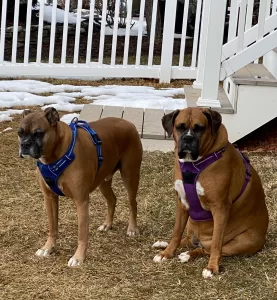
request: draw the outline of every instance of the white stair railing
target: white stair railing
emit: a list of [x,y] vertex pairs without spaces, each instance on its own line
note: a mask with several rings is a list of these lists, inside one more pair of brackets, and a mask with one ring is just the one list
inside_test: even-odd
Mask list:
[[[203,80],[203,84],[201,96],[197,102],[197,106],[221,107],[220,103],[217,98],[218,92],[218,85],[220,77],[221,55],[222,51],[223,35],[225,21],[226,5],[227,0],[210,0],[210,8],[203,12],[203,22],[207,22],[206,38],[206,42],[201,45],[205,47],[205,52],[202,48],[202,55],[204,52]],[[202,32],[202,38],[205,33],[205,29]],[[200,81],[198,77],[197,79],[198,83]]]
[[223,80],[245,66],[252,62],[258,62],[258,58],[262,56],[277,46],[277,0],[260,0],[258,22],[255,26],[252,26],[253,4],[253,0],[232,0],[230,11],[230,22],[237,22],[229,24],[228,39],[227,43],[222,45],[223,32],[225,16],[226,1],[204,0],[204,2],[211,1],[209,11],[204,11],[207,15],[202,14],[208,24],[207,30],[206,45],[201,45],[206,49],[200,49],[200,55],[199,60],[201,63],[201,53],[205,53],[203,66],[199,65],[198,75],[196,81],[200,85],[203,80],[201,97],[198,99],[197,106],[221,107],[218,98],[218,88],[219,80]]

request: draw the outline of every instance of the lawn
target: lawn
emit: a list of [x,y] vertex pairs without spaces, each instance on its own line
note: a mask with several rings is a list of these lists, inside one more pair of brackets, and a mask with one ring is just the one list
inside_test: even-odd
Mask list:
[[128,217],[128,205],[127,196],[119,176],[116,173],[113,185],[118,201],[115,217],[114,227],[109,233],[97,232],[97,227],[102,223],[106,210],[105,200],[98,190],[91,194],[90,203],[90,238],[86,261],[81,269],[71,269],[67,267],[67,261],[75,251],[77,239],[77,227],[76,210],[71,200],[67,198],[60,198],[60,236],[57,253],[49,258],[38,258],[33,254],[45,241],[47,233],[47,221],[41,192],[35,178],[35,161],[19,159],[16,130],[21,117],[15,117],[13,122],[0,124],[0,132],[6,127],[11,126],[13,130],[0,134],[1,149],[0,164],[1,207],[0,214],[0,251],[0,299],[7,299],[160,299],[260,299],[277,299],[276,267],[277,263],[277,203],[276,199],[277,177],[277,155],[269,152],[249,153],[249,157],[261,176],[266,195],[266,200],[270,215],[270,224],[265,249],[252,257],[222,258],[220,275],[207,281],[202,278],[202,270],[207,264],[207,257],[201,258],[187,264],[180,263],[177,258],[167,261],[163,264],[154,264],[152,260],[157,252],[150,247],[156,240],[168,240],[172,232],[175,216],[175,203],[172,180],[173,174],[173,153],[144,152],[138,201],[138,221],[141,233],[140,237],[130,238],[126,236]]

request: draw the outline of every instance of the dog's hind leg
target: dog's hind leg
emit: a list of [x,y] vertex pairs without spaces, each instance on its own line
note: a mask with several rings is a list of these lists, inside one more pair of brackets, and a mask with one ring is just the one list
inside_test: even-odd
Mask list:
[[110,178],[110,179],[106,181],[106,180],[102,182],[99,186],[99,188],[102,194],[105,198],[107,202],[107,213],[105,222],[100,226],[99,225],[98,230],[102,231],[106,231],[112,228],[113,219],[116,205],[116,197],[113,191],[111,186],[112,182],[112,178]]
[[133,155],[129,155],[121,161],[120,169],[121,175],[123,182],[128,194],[130,211],[130,216],[129,223],[127,231],[127,236],[135,236],[139,234],[139,231],[137,225],[137,200],[136,200],[139,183],[140,175],[140,171],[141,161],[142,157],[138,155],[135,161]]
[[258,232],[254,232],[250,230],[247,230],[240,234],[230,241],[222,246],[222,254],[223,256],[244,255],[252,255],[262,249],[265,243],[265,234],[259,234]]

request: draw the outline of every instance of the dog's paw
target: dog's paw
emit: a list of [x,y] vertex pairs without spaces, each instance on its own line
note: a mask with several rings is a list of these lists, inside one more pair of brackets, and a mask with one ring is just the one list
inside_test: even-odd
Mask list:
[[71,267],[79,267],[83,264],[83,260],[80,260],[74,257],[71,257],[68,262],[68,266]]
[[99,226],[97,230],[100,231],[107,231],[111,229],[113,227],[106,224],[103,224]]
[[184,262],[188,262],[190,260],[190,256],[189,251],[184,252],[180,253],[180,255],[178,255],[178,257],[182,263]]
[[202,275],[204,279],[209,279],[213,277],[213,275],[212,271],[206,268],[204,268],[202,272]]
[[53,247],[49,249],[38,249],[35,254],[37,256],[41,257],[45,257],[49,256],[55,252],[55,247]]
[[139,235],[139,231],[138,228],[134,228],[130,227],[127,229],[127,236],[132,237],[138,236]]
[[219,266],[217,265],[210,265],[210,266],[208,265],[207,267],[203,269],[202,274],[203,278],[208,279],[212,278],[214,275],[218,275],[219,273]]
[[161,249],[165,249],[168,245],[168,243],[164,241],[155,241],[157,242],[153,243],[152,248]]
[[167,257],[164,256],[160,254],[156,255],[153,259],[153,261],[156,263],[161,263],[167,260]]

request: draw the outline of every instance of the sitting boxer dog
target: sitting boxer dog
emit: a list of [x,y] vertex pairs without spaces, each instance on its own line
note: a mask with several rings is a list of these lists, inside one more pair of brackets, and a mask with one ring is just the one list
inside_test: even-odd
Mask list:
[[[178,246],[190,246],[195,249],[182,253],[178,256],[182,262],[190,261],[198,256],[209,255],[209,261],[202,273],[203,278],[209,278],[219,273],[219,264],[221,256],[244,255],[251,255],[262,249],[265,243],[265,239],[268,226],[268,215],[263,188],[258,174],[250,164],[248,159],[229,142],[226,128],[221,124],[222,119],[219,113],[210,109],[194,108],[189,108],[181,110],[177,110],[164,116],[162,120],[163,127],[170,137],[173,132],[175,143],[175,159],[174,172],[175,188],[177,196],[177,205],[175,225],[170,243],[158,242],[154,243],[153,247],[166,249],[154,257],[154,262],[162,262],[173,256]],[[181,238],[186,227],[186,238]]]
[[44,196],[45,205],[48,217],[49,235],[45,245],[35,253],[39,256],[47,256],[55,251],[58,234],[58,198],[65,195],[73,200],[77,208],[78,226],[78,246],[75,253],[68,262],[68,266],[73,267],[80,266],[85,258],[88,243],[89,221],[89,194],[98,187],[107,201],[108,210],[105,222],[97,229],[104,231],[111,229],[116,203],[116,198],[111,187],[113,174],[119,169],[122,179],[127,191],[130,203],[130,220],[126,235],[133,236],[138,235],[137,220],[137,206],[136,197],[139,183],[140,169],[142,158],[142,147],[139,135],[134,125],[125,120],[116,118],[105,118],[89,123],[72,119],[70,126],[59,120],[59,114],[55,109],[50,107],[43,112],[36,112],[24,111],[18,132],[20,147],[20,156],[25,158],[29,156],[37,160],[37,172],[38,180]]

